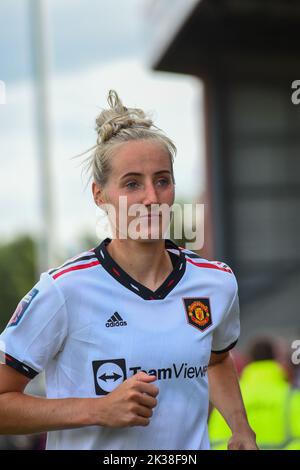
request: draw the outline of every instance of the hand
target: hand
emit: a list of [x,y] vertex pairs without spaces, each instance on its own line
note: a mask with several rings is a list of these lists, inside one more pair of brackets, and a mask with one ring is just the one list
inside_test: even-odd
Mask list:
[[256,443],[256,436],[254,432],[253,432],[251,428],[248,429],[250,430],[244,431],[238,432],[238,431],[234,433],[228,443],[228,450],[259,450],[259,449]]
[[152,384],[156,379],[156,376],[150,375],[143,372],[139,372],[125,381],[105,397],[100,400],[103,402],[103,417],[104,425],[111,427],[142,426],[146,426],[150,424],[150,419],[153,413],[153,409],[157,404],[156,396],[159,394],[159,388]]

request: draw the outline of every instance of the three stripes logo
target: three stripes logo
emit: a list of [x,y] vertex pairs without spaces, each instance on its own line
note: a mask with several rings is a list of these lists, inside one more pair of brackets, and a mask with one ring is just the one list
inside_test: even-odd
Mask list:
[[122,319],[118,312],[115,312],[108,320],[106,323],[106,328],[113,327],[127,326],[127,322]]

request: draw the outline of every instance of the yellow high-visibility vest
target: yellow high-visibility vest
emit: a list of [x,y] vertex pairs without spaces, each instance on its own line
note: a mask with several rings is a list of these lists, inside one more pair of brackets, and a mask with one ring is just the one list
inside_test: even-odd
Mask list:
[[[283,370],[277,362],[270,360],[253,362],[244,368],[240,382],[242,394],[250,425],[256,434],[257,444],[260,449],[300,449],[300,390],[296,389],[292,389],[287,381]],[[211,448],[215,450],[223,449],[227,449],[227,444],[231,436],[230,429],[221,415],[215,408],[211,413],[208,426]]]

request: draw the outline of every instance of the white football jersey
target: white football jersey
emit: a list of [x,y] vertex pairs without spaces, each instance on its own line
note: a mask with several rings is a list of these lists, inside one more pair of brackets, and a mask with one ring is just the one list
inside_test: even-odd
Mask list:
[[107,238],[97,247],[69,260],[58,268],[42,273],[40,279],[30,292],[21,300],[7,327],[0,336],[0,346],[2,350],[2,361],[31,378],[45,369],[47,398],[87,397],[103,398],[128,378],[142,370],[158,377],[154,383],[159,387],[158,403],[147,427],[114,428],[95,426],[48,432],[47,449],[84,449],[105,450],[124,449],[167,450],[208,449],[207,419],[209,399],[207,369],[211,353],[227,351],[236,344],[239,334],[239,307],[237,281],[227,264],[204,260],[195,253],[179,247],[169,239],[164,241],[173,263],[173,271],[156,291],[150,290],[129,276],[110,256],[106,247],[111,240]]

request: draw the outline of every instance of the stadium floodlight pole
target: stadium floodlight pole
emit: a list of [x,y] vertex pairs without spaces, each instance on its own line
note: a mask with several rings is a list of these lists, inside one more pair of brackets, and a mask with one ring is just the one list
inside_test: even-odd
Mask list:
[[37,142],[38,162],[40,227],[38,239],[38,256],[37,275],[53,266],[54,258],[54,210],[52,188],[53,183],[51,162],[51,137],[48,80],[49,64],[49,36],[48,27],[49,15],[47,15],[47,0],[29,0],[30,15],[31,45],[33,65],[35,110],[35,115]]

